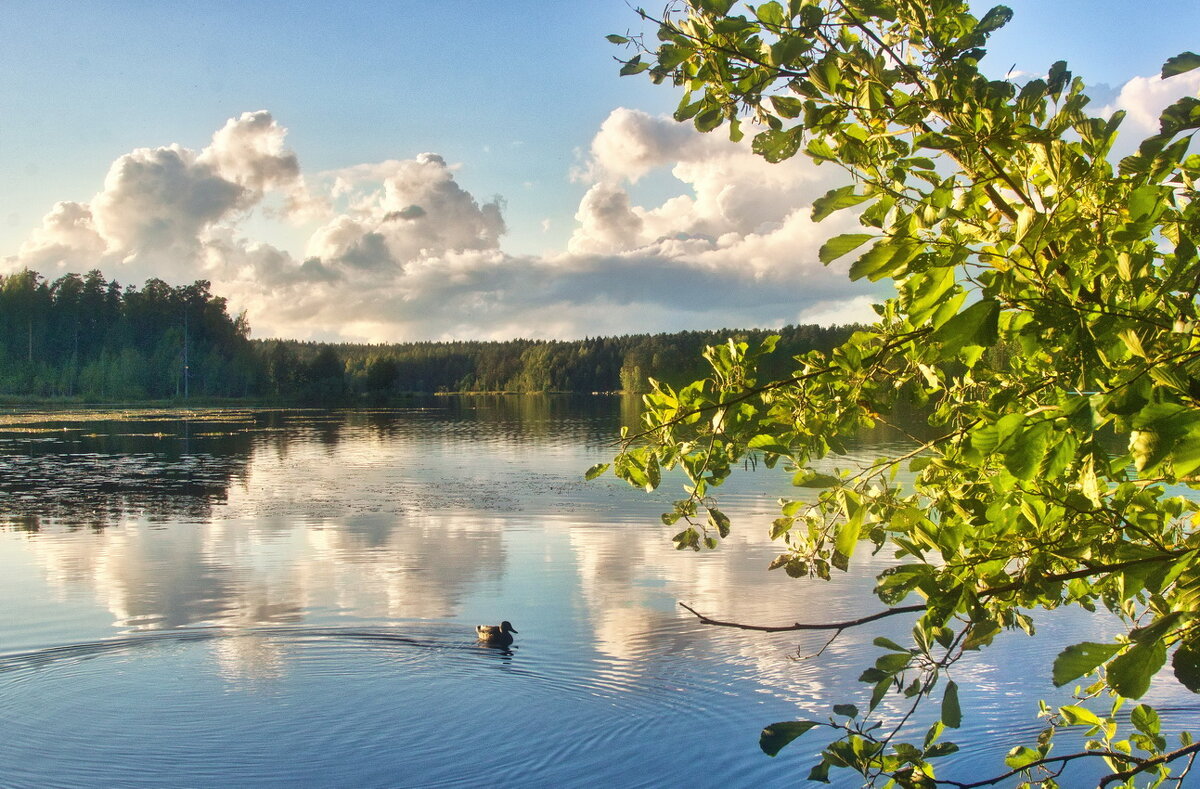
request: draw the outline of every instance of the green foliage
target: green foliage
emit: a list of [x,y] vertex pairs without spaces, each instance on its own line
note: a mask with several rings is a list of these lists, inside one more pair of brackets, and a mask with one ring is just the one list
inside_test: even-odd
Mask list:
[[157,399],[190,396],[245,396],[252,389],[255,370],[244,316],[229,317],[225,300],[210,293],[207,280],[175,288],[157,279],[149,279],[141,290],[107,281],[97,269],[83,276],[68,273],[49,283],[36,272],[25,270],[0,278],[0,394],[104,400]]
[[[1081,704],[1041,710],[1048,726],[1035,744],[1014,744],[1003,764],[1036,782],[1076,758],[1104,759],[1112,782],[1161,781],[1200,750],[1185,733],[1172,751],[1152,710],[1140,705],[1126,721],[1116,716],[1123,699],[1141,697],[1169,657],[1176,677],[1193,692],[1200,690],[1200,507],[1192,492],[1200,485],[1200,206],[1196,191],[1200,156],[1189,151],[1200,122],[1200,98],[1182,98],[1163,113],[1159,131],[1115,167],[1110,157],[1124,113],[1091,118],[1082,84],[1061,61],[1023,85],[987,78],[978,68],[989,36],[1013,15],[1001,5],[976,18],[963,0],[794,0],[746,6],[703,0],[670,5],[653,44],[634,38],[619,42],[637,51],[626,67],[683,92],[676,118],[706,132],[728,124],[732,139],[752,131],[752,149],[773,163],[798,155],[846,170],[848,183],[813,203],[816,221],[840,210],[855,210],[864,232],[834,236],[818,252],[825,264],[852,255],[849,276],[894,282],[897,295],[878,307],[879,321],[832,350],[795,354],[788,372],[773,371],[772,338],[715,345],[704,354],[710,369],[685,384],[651,383],[643,433],[627,436],[612,471],[638,487],[656,488],[663,468],[683,471],[686,495],[662,520],[687,527],[674,536],[678,548],[715,547],[730,528],[727,520],[699,516],[714,509],[713,490],[753,455],[815,493],[784,501],[770,532],[783,548],[773,564],[794,577],[829,578],[832,569],[849,570],[860,541],[895,559],[877,578],[876,594],[887,607],[915,598],[924,606],[909,648],[886,642],[885,653],[861,676],[872,692],[867,713],[839,706],[830,720],[773,724],[763,733],[763,749],[772,754],[816,725],[834,732],[810,778],[823,781],[833,767],[906,786],[936,785],[936,759],[957,748],[940,737],[963,719],[953,668],[966,652],[984,648],[1006,630],[1033,631],[1032,612],[1067,605],[1107,609],[1127,626],[1112,644],[1069,644],[1046,671],[1060,685],[1091,674],[1080,700],[1107,693],[1115,700],[1106,717]],[[858,431],[915,410],[928,421],[927,437],[910,452],[869,465],[819,473]],[[914,706],[941,686],[940,721],[923,735],[873,717],[886,696]],[[1049,755],[1055,730],[1080,726],[1089,739],[1080,755]],[[1200,56],[1184,52],[1163,66],[1164,79],[1200,66]]]
[[[574,341],[536,341],[532,340],[424,342],[377,345],[308,343],[284,340],[257,341],[253,344],[261,363],[260,393],[268,396],[316,400],[336,394],[336,386],[315,386],[314,380],[329,377],[329,371],[314,373],[311,367],[327,347],[343,365],[343,397],[379,400],[411,393],[461,392],[648,392],[650,377],[678,384],[703,373],[702,349],[730,330],[588,338]],[[853,327],[787,326],[779,330],[781,348],[789,354],[832,349],[850,334]],[[762,330],[739,331],[738,336],[756,342],[770,334]],[[778,372],[786,371],[786,358],[779,358],[772,369]]]

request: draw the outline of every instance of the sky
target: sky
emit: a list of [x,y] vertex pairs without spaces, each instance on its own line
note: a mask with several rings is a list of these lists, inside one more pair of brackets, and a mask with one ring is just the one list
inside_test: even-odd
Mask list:
[[[641,32],[643,24],[623,0],[354,4],[304,2],[77,2],[58,4],[5,0],[0,18],[0,274],[28,267],[50,278],[99,267],[108,278],[139,286],[152,275],[175,285],[206,278],[235,312],[246,311],[255,336],[372,342],[442,339],[574,338],[610,334],[864,321],[887,287],[847,281],[844,264],[826,269],[815,255],[825,238],[852,229],[856,220],[843,212],[815,225],[809,220],[810,203],[845,177],[801,158],[770,166],[718,133],[702,135],[669,119],[679,95],[642,77],[620,77],[608,33]],[[1099,110],[1127,109],[1124,137],[1129,145],[1154,130],[1158,110],[1178,97],[1200,92],[1200,70],[1162,83],[1156,76],[1165,58],[1200,47],[1198,0],[1018,0],[1013,22],[992,39],[984,69],[998,77],[1042,74],[1059,58],[1086,80]]]

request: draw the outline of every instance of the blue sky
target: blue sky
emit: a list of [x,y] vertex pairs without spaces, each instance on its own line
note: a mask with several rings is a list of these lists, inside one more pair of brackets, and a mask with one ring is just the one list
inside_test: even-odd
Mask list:
[[[5,3],[0,20],[0,271],[29,265],[50,277],[99,265],[111,277],[137,284],[152,273],[176,283],[204,277],[248,314],[257,334],[375,340],[456,337],[559,336],[839,320],[860,315],[871,295],[808,260],[823,237],[843,230],[834,222],[810,228],[791,215],[832,183],[804,162],[768,170],[714,138],[701,138],[659,117],[673,109],[678,96],[641,78],[620,78],[604,34],[642,27],[622,0],[555,3],[505,2],[356,4],[259,2]],[[1154,75],[1164,58],[1199,46],[1200,8],[1194,0],[1157,0],[1148,3],[1021,0],[1013,23],[994,38],[988,61],[998,76],[1010,68],[1037,74],[1062,57],[1109,102],[1131,78]],[[402,221],[431,225],[427,232],[382,244],[375,230],[414,206]],[[209,204],[232,178],[242,191],[221,205]],[[1128,101],[1164,100],[1147,87]]]

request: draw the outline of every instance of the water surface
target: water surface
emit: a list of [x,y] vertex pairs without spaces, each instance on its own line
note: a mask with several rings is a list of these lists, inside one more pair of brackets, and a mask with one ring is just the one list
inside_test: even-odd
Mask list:
[[[515,785],[793,786],[805,775],[822,740],[814,733],[770,760],[756,746],[765,723],[830,713],[833,703],[866,700],[856,677],[877,655],[868,640],[881,632],[903,641],[912,622],[886,621],[869,633],[846,632],[814,660],[827,635],[760,634],[703,626],[677,605],[682,601],[717,618],[770,624],[852,618],[880,609],[869,582],[888,557],[868,558],[866,579],[841,575],[829,583],[796,581],[765,568],[777,552],[765,535],[779,495],[795,496],[783,477],[757,471],[735,479],[720,498],[736,529],[718,552],[675,552],[657,517],[677,490],[646,496],[610,478],[584,483],[582,470],[612,454],[611,437],[634,412],[618,398],[434,398],[417,408],[376,410],[24,411],[0,415],[0,775],[4,786],[453,786],[505,780]],[[1014,635],[954,668],[968,716],[959,740],[972,746],[948,761],[961,778],[996,768],[1013,741],[1037,736],[1036,698],[1065,699],[1043,676],[1063,640],[1101,639],[1113,626],[1100,617],[1040,615],[1041,637]],[[1194,697],[1164,675],[1150,694],[1176,727],[1199,716]],[[509,618],[520,632],[509,651],[478,645],[472,626]],[[872,458],[889,447],[885,436],[868,436],[843,463]]]

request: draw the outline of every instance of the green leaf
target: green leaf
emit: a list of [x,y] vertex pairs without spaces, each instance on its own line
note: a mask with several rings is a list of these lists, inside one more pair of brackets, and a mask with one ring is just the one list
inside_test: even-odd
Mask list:
[[812,767],[807,777],[808,781],[814,782],[829,783],[829,772],[832,765],[830,762],[823,759],[821,762]]
[[858,716],[858,710],[856,706],[852,704],[838,704],[833,707],[834,714],[845,717],[852,718]]
[[983,299],[976,302],[945,322],[930,335],[930,341],[940,346],[942,358],[953,358],[962,348],[970,346],[990,346],[996,342],[1000,309],[999,302],[989,299]]
[[841,480],[836,476],[814,472],[807,469],[802,469],[793,476],[792,484],[797,487],[820,488],[828,488],[840,484]]
[[708,508],[708,514],[709,524],[718,530],[721,537],[724,538],[728,536],[730,529],[730,519],[724,513],[717,509],[713,508]]
[[724,111],[719,107],[711,107],[698,113],[695,117],[694,124],[697,129],[702,132],[709,132],[720,126],[724,119]]
[[945,296],[955,287],[955,272],[951,266],[933,268],[911,274],[905,280],[902,286],[902,292],[907,301],[907,308],[914,325],[921,325],[944,300]]
[[687,101],[687,95],[673,114],[673,118],[679,122],[687,121],[692,118],[707,104],[703,98],[692,102]]
[[784,22],[784,11],[780,3],[775,0],[770,0],[770,2],[764,3],[758,6],[755,10],[755,14],[761,23],[774,27],[780,27]]
[[615,34],[610,34],[604,37],[610,42],[614,44],[621,45],[629,43],[629,38]]
[[1016,769],[1020,769],[1037,761],[1042,758],[1042,754],[1035,750],[1025,746],[1016,746],[1009,751],[1005,759],[1005,764],[1011,768]]
[[646,472],[646,478],[645,489],[648,493],[654,490],[661,484],[660,467],[657,455],[651,454],[647,460],[645,468]]
[[629,61],[625,61],[619,72],[621,76],[627,76],[637,74],[649,68],[649,64],[641,62],[641,56],[637,55]]
[[796,127],[789,130],[770,130],[762,132],[755,136],[752,142],[752,151],[772,163],[777,163],[792,157],[798,151],[803,139],[803,127]]
[[1093,712],[1084,707],[1076,705],[1068,705],[1060,708],[1059,713],[1066,725],[1097,726],[1103,726],[1103,721]]
[[1194,69],[1200,67],[1200,56],[1190,51],[1186,51],[1178,55],[1170,58],[1164,63],[1161,73],[1161,78],[1165,79]]
[[595,479],[600,476],[610,467],[610,463],[602,462],[591,466],[585,473],[585,479],[589,481]]
[[921,246],[913,242],[881,240],[851,265],[849,272],[852,281],[866,277],[872,281],[877,281],[883,277],[896,275],[920,251]]
[[[798,34],[784,35],[775,44],[771,45],[771,59],[774,65],[787,66],[813,48],[814,42]],[[796,117],[799,113],[788,115],[781,112],[784,117]]]
[[1160,641],[1138,643],[1108,663],[1106,675],[1108,685],[1126,698],[1138,699],[1146,693],[1153,677],[1165,662],[1166,654],[1165,645]]
[[747,443],[747,448],[783,455],[790,454],[790,449],[774,436],[767,434],[760,434],[750,439]]
[[835,236],[824,243],[818,253],[819,260],[823,263],[827,264],[845,255],[875,237],[868,234],[851,233]]
[[914,140],[914,146],[937,150],[943,150],[952,149],[960,145],[960,142],[954,138],[937,133],[929,132],[917,136]]
[[838,210],[859,204],[873,198],[864,194],[856,194],[854,184],[831,190],[821,197],[814,200],[811,217],[814,222],[819,222]]
[[1066,61],[1056,61],[1050,68],[1047,78],[1047,93],[1057,101],[1064,87],[1070,82],[1071,76],[1071,72],[1067,69],[1067,65]]
[[962,715],[958,695],[958,687],[955,682],[950,681],[947,686],[943,699],[941,711],[941,720],[948,727],[953,728],[957,728],[961,725]]
[[793,97],[779,96],[771,96],[770,100],[775,112],[784,118],[793,119],[799,116],[803,111],[803,102]]
[[1194,693],[1200,693],[1200,641],[1183,642],[1176,650],[1172,662],[1174,676],[1187,688]]
[[815,721],[786,721],[772,724],[764,728],[760,736],[760,747],[763,752],[772,757],[776,756],[781,749],[806,732],[818,725]]
[[1160,129],[1160,136],[1171,136],[1192,129],[1200,128],[1200,99],[1189,96],[1184,96],[1163,110],[1159,117]]
[[1011,20],[1014,12],[1006,6],[999,5],[990,9],[983,17],[975,27],[972,32],[976,34],[988,34],[1008,24]]
[[[835,542],[835,553],[832,561],[839,569],[846,570],[848,565],[848,560],[852,556],[857,545],[861,529],[861,520],[854,518],[846,521],[839,526]],[[907,660],[908,656],[906,653],[903,657]]]
[[1131,711],[1130,718],[1131,723],[1140,731],[1150,736],[1155,736],[1159,734],[1160,730],[1160,719],[1158,713],[1152,708],[1143,704],[1139,704]]
[[951,754],[957,752],[960,748],[954,743],[948,741],[943,743],[938,743],[928,748],[924,752],[925,758],[935,758]]
[[1000,633],[1002,629],[1000,625],[993,621],[982,621],[973,626],[967,638],[963,642],[961,647],[965,650],[976,650],[983,646],[989,645],[995,637]]
[[880,636],[875,638],[873,641],[873,645],[896,652],[908,653],[908,649],[885,637]]
[[1050,438],[1051,427],[1049,423],[1043,422],[1019,434],[1010,449],[1005,452],[1004,465],[1014,477],[1023,480],[1030,480],[1035,476],[1045,455]]
[[837,155],[830,145],[823,139],[815,139],[810,141],[805,150],[809,156],[819,163],[822,161],[837,161]]
[[1053,685],[1062,686],[1092,671],[1121,650],[1122,645],[1084,642],[1069,647],[1058,654],[1053,665]]

